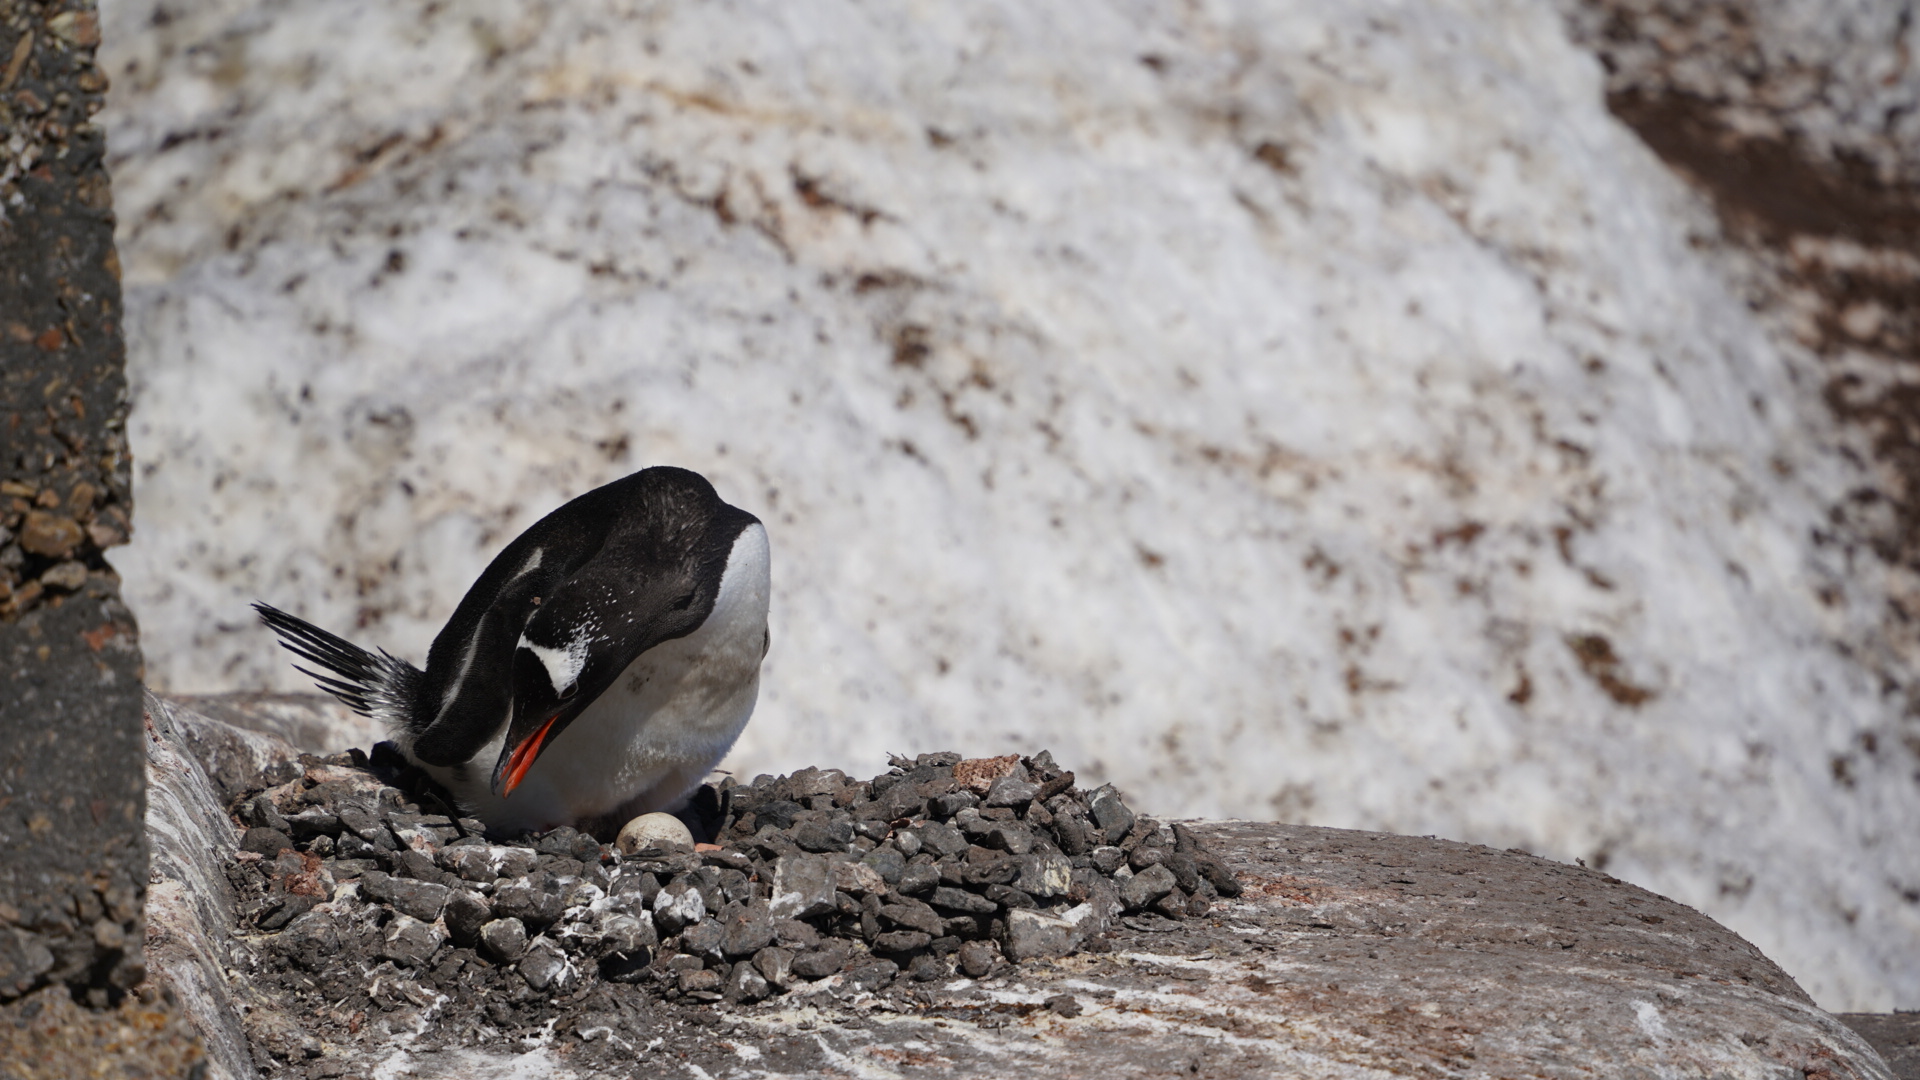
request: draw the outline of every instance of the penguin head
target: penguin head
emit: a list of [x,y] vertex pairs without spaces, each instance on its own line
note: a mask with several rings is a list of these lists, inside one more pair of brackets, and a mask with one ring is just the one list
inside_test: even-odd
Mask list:
[[512,707],[506,737],[492,776],[492,789],[503,798],[510,796],[536,760],[574,720],[605,692],[636,657],[662,642],[686,636],[700,627],[712,609],[718,584],[696,563],[684,563],[648,574],[643,580],[619,580],[610,574],[586,573],[570,579],[554,596],[536,601],[511,658]]

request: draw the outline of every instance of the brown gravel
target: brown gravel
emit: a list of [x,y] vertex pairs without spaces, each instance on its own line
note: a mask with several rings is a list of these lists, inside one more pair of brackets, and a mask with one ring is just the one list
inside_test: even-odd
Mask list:
[[207,1069],[198,1039],[175,1005],[150,989],[126,996],[118,1009],[97,1011],[77,1005],[63,986],[44,989],[0,1009],[0,1075],[21,1080],[70,1080],[83,1077],[134,1080],[203,1077]]

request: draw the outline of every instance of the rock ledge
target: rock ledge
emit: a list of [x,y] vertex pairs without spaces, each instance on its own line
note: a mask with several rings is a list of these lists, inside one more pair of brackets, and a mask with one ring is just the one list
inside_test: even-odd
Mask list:
[[293,748],[149,698],[154,866],[148,960],[206,1032],[218,1076],[481,1075],[509,1067],[519,1076],[652,1075],[674,1061],[711,1074],[1001,1076],[1042,1069],[1063,1075],[1486,1076],[1892,1077],[1881,1058],[1748,943],[1695,911],[1605,875],[1516,852],[1410,837],[1250,822],[1193,822],[1189,827],[1246,885],[1200,920],[1121,919],[1109,940],[1113,952],[1003,965],[983,979],[953,978],[876,994],[843,975],[823,979],[757,1005],[646,1002],[595,984],[563,996],[559,1018],[533,1038],[507,1037],[478,1016],[453,1014],[425,979],[396,988],[383,1015],[368,1016],[348,1042],[321,1040],[246,986],[247,944],[228,936],[232,902],[217,866],[242,838],[212,779],[293,760]]

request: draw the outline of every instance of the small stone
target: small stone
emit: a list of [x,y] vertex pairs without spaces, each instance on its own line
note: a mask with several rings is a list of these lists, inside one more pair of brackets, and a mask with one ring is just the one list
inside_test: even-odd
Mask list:
[[773,800],[756,807],[754,821],[757,830],[770,826],[782,832],[792,828],[797,816],[804,809],[797,804],[786,800]]
[[707,962],[718,962],[725,959],[724,949],[725,930],[717,920],[704,920],[687,927],[681,932],[679,940],[681,951],[698,957]]
[[926,802],[928,816],[943,819],[951,818],[963,811],[975,807],[979,802],[979,797],[968,791],[956,791],[933,797]]
[[538,854],[530,849],[508,846],[495,846],[488,849],[495,862],[494,872],[498,877],[511,878],[524,877],[534,872],[538,864]]
[[291,834],[293,830],[287,818],[269,795],[263,793],[246,802],[241,810],[241,816],[244,823],[250,826],[264,827]]
[[1175,887],[1150,905],[1151,910],[1161,913],[1170,919],[1183,920],[1189,916],[1189,898]]
[[365,807],[355,803],[342,801],[334,807],[334,811],[345,829],[372,845],[383,850],[395,850],[393,837],[377,814]]
[[1010,885],[992,884],[985,887],[981,894],[1000,908],[1012,909],[1038,907],[1037,903],[1032,896]]
[[518,965],[519,974],[533,990],[540,991],[562,988],[571,981],[573,973],[569,962],[557,944],[543,936],[530,943]]
[[432,856],[411,848],[403,848],[395,853],[391,861],[394,875],[437,884],[444,884],[452,878],[437,866]]
[[672,814],[655,812],[635,817],[622,827],[614,845],[622,855],[632,855],[645,849],[671,845],[691,850],[694,845],[694,839],[686,824]]
[[774,917],[800,919],[816,917],[837,910],[831,865],[821,856],[796,854],[778,858],[775,868],[771,908]]
[[845,773],[835,769],[822,770],[815,767],[807,767],[789,776],[788,783],[792,797],[802,798],[833,793],[846,784]]
[[1047,898],[1067,895],[1072,883],[1073,866],[1071,860],[1061,854],[1030,854],[1021,859],[1019,873],[1014,882],[1014,887],[1034,897]]
[[1110,783],[1094,791],[1090,797],[1089,804],[1096,825],[1100,828],[1108,844],[1118,844],[1132,828],[1135,822],[1135,815],[1125,804],[1118,791]]
[[716,913],[723,909],[727,902],[723,883],[724,871],[712,867],[700,866],[686,874],[686,881],[700,892],[707,912]]
[[1025,808],[1039,792],[1039,785],[1030,782],[1016,775],[1008,775],[994,782],[991,789],[987,793],[982,805],[991,808]]
[[748,1003],[760,1001],[771,995],[772,988],[769,982],[755,967],[751,962],[743,961],[733,965],[723,993],[724,998],[729,1001]]
[[851,951],[845,943],[837,940],[827,940],[820,948],[794,956],[789,969],[794,975],[808,979],[824,978],[840,972],[846,965]]
[[68,11],[47,19],[47,28],[57,37],[69,45],[80,48],[92,48],[101,41],[98,16],[89,11]]
[[558,879],[551,874],[542,872],[529,877],[509,881],[497,887],[492,896],[492,906],[496,916],[517,918],[530,927],[544,927],[556,921],[564,912],[565,906]]
[[717,972],[704,968],[681,970],[678,976],[676,985],[681,992],[688,994],[701,991],[710,992],[718,991],[722,985],[722,979]]
[[519,919],[510,917],[493,920],[483,925],[479,934],[481,951],[499,962],[510,963],[519,959],[526,951],[528,938],[524,924]]
[[998,910],[998,905],[983,896],[962,889],[947,887],[941,887],[934,890],[931,902],[934,906],[957,912],[976,914],[990,914]]
[[1015,961],[1062,956],[1071,951],[1076,942],[1076,925],[1068,920],[1044,912],[1028,909],[1019,909],[1008,912],[1006,924],[1006,949],[1008,958]]
[[600,925],[600,948],[603,953],[627,955],[635,955],[658,945],[659,941],[655,925],[651,918],[625,913],[615,913],[605,916]]
[[776,944],[799,951],[817,947],[821,940],[819,932],[809,924],[797,920],[787,919],[776,919],[774,923]]
[[1173,891],[1177,885],[1173,873],[1164,866],[1154,865],[1136,874],[1120,887],[1120,899],[1127,910],[1137,910],[1147,908]]
[[1025,855],[1033,850],[1034,840],[1031,831],[1017,821],[992,822],[983,838],[985,846],[1005,851],[1014,855]]
[[1201,874],[1220,896],[1228,898],[1238,897],[1243,893],[1243,887],[1232,872],[1211,853],[1199,852],[1194,855],[1196,864]]
[[39,579],[44,588],[66,592],[76,591],[86,584],[87,570],[84,564],[72,560],[59,563],[42,573]]
[[929,891],[939,884],[940,876],[936,866],[930,862],[924,863],[909,863],[902,872],[899,880],[895,885],[895,891],[904,894],[918,895]]
[[790,832],[794,843],[803,850],[816,853],[843,852],[849,849],[853,836],[851,820],[828,822],[808,821],[797,824]]
[[1160,864],[1168,857],[1174,853],[1162,845],[1144,840],[1128,849],[1128,866],[1137,873],[1151,866]]
[[55,559],[66,559],[83,540],[84,533],[80,525],[71,518],[35,510],[27,513],[18,537],[19,545],[29,553]]
[[678,933],[685,927],[699,923],[707,914],[706,904],[699,890],[685,881],[677,881],[661,889],[654,901],[653,918],[660,934],[664,936]]
[[723,931],[722,950],[726,956],[736,958],[751,955],[771,945],[774,938],[774,922],[768,902],[755,900],[739,908],[731,908],[722,922]]
[[788,985],[792,978],[791,966],[795,956],[792,950],[776,946],[770,946],[755,953],[752,959],[754,966],[772,986],[783,989]]
[[1124,850],[1116,846],[1099,846],[1091,852],[1091,866],[1105,876],[1112,876],[1122,866],[1126,859]]
[[1094,832],[1088,822],[1077,811],[1055,815],[1052,826],[1062,851],[1070,856],[1085,854],[1094,847]]
[[579,835],[578,831],[570,826],[561,825],[532,839],[533,849],[537,854],[572,857],[575,838]]
[[991,941],[979,940],[966,942],[960,946],[957,955],[959,966],[962,972],[971,978],[981,978],[988,974],[999,957],[998,949]]
[[385,930],[378,955],[410,967],[425,968],[444,940],[444,936],[431,924],[403,914],[396,914]]
[[1191,894],[1199,889],[1201,880],[1196,861],[1190,854],[1174,851],[1163,855],[1159,863],[1174,874],[1177,886],[1184,892]]
[[338,929],[333,918],[326,913],[310,911],[294,919],[274,941],[273,948],[300,967],[315,972],[330,968],[338,963],[341,945]]
[[291,850],[294,846],[292,838],[285,833],[275,829],[256,826],[246,830],[240,845],[240,850],[270,857],[278,855],[280,851]]
[[908,967],[908,973],[911,979],[918,982],[931,982],[945,978],[951,974],[951,969],[947,962],[933,955],[921,954],[913,958]]
[[443,885],[390,876],[377,870],[363,875],[361,889],[369,899],[386,904],[407,916],[424,921],[431,921],[439,917],[451,891]]
[[963,881],[970,885],[1010,884],[1018,876],[1020,869],[1020,860],[1000,852],[984,848],[976,848],[971,851],[965,864],[960,868]]
[[887,890],[887,884],[877,871],[863,863],[837,862],[833,864],[833,884],[837,890],[857,897],[884,894]]
[[901,968],[891,960],[877,959],[860,965],[847,973],[845,982],[856,991],[877,991],[893,981]]
[[490,882],[500,875],[496,873],[496,861],[488,848],[481,845],[462,845],[443,848],[435,857],[439,866],[465,880],[473,882]]
[[471,947],[476,943],[483,927],[492,917],[490,906],[485,898],[474,892],[462,889],[450,891],[442,913],[449,936],[456,945]]
[[871,949],[877,953],[908,953],[926,948],[932,940],[932,935],[918,930],[898,930],[879,934],[871,942]]
[[1047,998],[1044,1003],[1046,1008],[1057,1015],[1067,1018],[1074,1018],[1082,1014],[1083,1008],[1077,999],[1071,995],[1061,994]]
[[918,785],[907,783],[899,783],[888,789],[879,799],[878,810],[883,819],[889,821],[917,818],[926,815],[929,801],[918,791]]
[[898,883],[906,866],[906,857],[897,849],[890,847],[878,847],[863,858],[862,862],[876,872],[884,884],[890,886]]
[[948,824],[937,822],[931,822],[916,830],[923,850],[939,857],[963,853],[968,849],[969,842],[960,830]]
[[329,811],[319,808],[312,808],[283,818],[293,839],[299,843],[307,843],[321,836],[336,837],[343,827],[337,816]]
[[963,760],[953,765],[953,777],[955,784],[984,796],[997,781],[1017,772],[1025,773],[1020,764],[1019,755],[1005,755],[1000,757]]
[[931,936],[937,936],[943,931],[943,920],[930,906],[919,901],[904,897],[896,897],[893,901],[882,906],[878,912],[879,917],[895,925],[923,932]]

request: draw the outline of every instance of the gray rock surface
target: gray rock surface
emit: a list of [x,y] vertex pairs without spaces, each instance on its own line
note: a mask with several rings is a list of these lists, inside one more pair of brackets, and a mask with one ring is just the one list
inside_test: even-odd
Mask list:
[[1909,1011],[1895,1014],[1866,1014],[1858,1013],[1840,1014],[1838,1018],[1871,1043],[1883,1056],[1897,1080],[1920,1080],[1920,1012]]
[[[988,947],[959,955],[962,971],[922,977],[861,956],[809,983],[772,961],[725,977],[710,967],[680,970],[681,990],[713,1003],[621,1004],[536,939],[522,958],[523,974],[562,1010],[542,1039],[488,1038],[484,1020],[435,1011],[432,992],[397,968],[376,975],[394,985],[396,1012],[344,1042],[321,1040],[265,1001],[240,1020],[249,943],[227,936],[216,864],[241,833],[220,809],[208,772],[182,754],[185,746],[222,746],[217,724],[153,700],[155,827],[199,843],[156,843],[156,893],[169,939],[150,959],[205,1028],[224,1076],[283,1075],[279,1061],[317,1062],[344,1075],[405,1072],[416,1077],[465,1077],[497,1070],[533,1077],[570,1077],[695,1065],[714,1077],[745,1069],[767,1076],[833,1073],[999,1076],[1046,1070],[1077,1074],[1368,1077],[1423,1072],[1465,1075],[1892,1078],[1886,1064],[1856,1032],[1816,1007],[1788,976],[1745,941],[1697,912],[1598,872],[1524,854],[1413,837],[1247,822],[1198,822],[1188,825],[1248,886],[1204,919],[1123,918],[1102,940],[1108,951],[1007,964]],[[759,1001],[770,982],[793,982],[787,996]],[[409,921],[394,936],[429,940]]]

